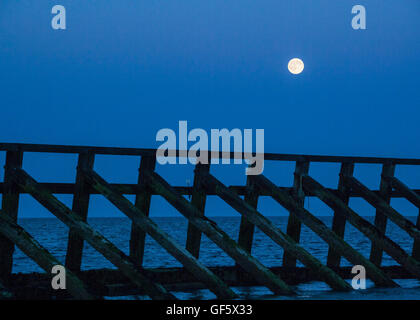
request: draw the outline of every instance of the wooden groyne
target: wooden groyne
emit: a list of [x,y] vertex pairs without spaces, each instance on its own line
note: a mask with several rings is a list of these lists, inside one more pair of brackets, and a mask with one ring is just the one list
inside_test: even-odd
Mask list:
[[[368,277],[378,286],[385,287],[397,286],[395,278],[420,278],[420,219],[414,224],[390,205],[391,198],[405,198],[420,209],[420,190],[412,190],[394,175],[396,165],[420,165],[420,159],[409,159],[275,154],[264,154],[265,161],[295,161],[294,182],[292,186],[278,186],[266,175],[248,176],[245,186],[228,186],[211,174],[211,164],[196,164],[193,186],[172,186],[156,172],[156,150],[148,149],[21,144],[2,143],[0,149],[6,156],[4,180],[0,185],[2,200],[0,215],[0,299],[72,298],[77,299],[100,299],[104,296],[144,294],[154,299],[175,299],[173,290],[203,288],[209,289],[220,299],[236,299],[232,286],[258,285],[267,287],[275,294],[294,295],[293,284],[315,280],[325,281],[333,290],[348,291],[352,287],[344,280],[351,277],[350,268],[340,266],[342,256],[354,265],[364,265]],[[29,194],[69,228],[68,244],[65,261],[59,261],[18,224],[19,194]],[[89,202],[91,194],[101,194],[132,221],[129,255],[127,255],[87,223]],[[78,154],[78,162],[75,183],[56,183],[36,181],[22,166],[24,153],[45,153]],[[94,170],[95,155],[133,156],[139,158],[138,184],[121,184],[109,183]],[[186,244],[179,243],[149,218],[151,197],[159,195],[189,221]],[[241,217],[238,239],[232,239],[212,221],[204,215],[207,196],[217,196],[239,213]],[[283,266],[268,268],[253,256],[251,251],[255,226],[284,250]],[[182,268],[160,269],[144,269],[143,262],[146,234],[152,238],[171,255],[182,264]],[[198,260],[202,233],[235,261],[236,266],[208,267]],[[310,163],[341,163],[338,185],[336,189],[327,188],[308,174]],[[287,230],[282,231],[257,209],[259,197],[270,197],[289,212]],[[300,232],[303,224],[309,228],[328,244],[329,250],[326,265],[309,253],[300,241]],[[371,190],[353,176],[354,166],[363,163],[378,164],[383,166],[379,190]],[[97,270],[81,271],[83,245],[85,241],[115,266],[118,270]],[[45,274],[12,274],[13,254],[16,246],[44,270]],[[344,240],[345,227],[348,222],[372,242],[370,257],[364,256]],[[332,229],[326,225],[304,206],[305,197],[317,197],[334,211]],[[388,219],[413,239],[413,252],[407,252],[385,234]],[[369,222],[348,205],[352,197],[362,198],[377,210],[374,223]],[[63,264],[66,268],[67,290],[58,292],[50,287],[52,266]],[[74,195],[71,209],[57,198],[58,193]],[[384,251],[399,264],[388,268],[381,265]],[[212,156],[238,158],[238,154],[212,154]],[[135,195],[134,204],[123,195]],[[186,152],[177,152],[177,156],[183,156]],[[297,267],[299,260],[305,267]],[[189,202],[185,195],[192,196]]]

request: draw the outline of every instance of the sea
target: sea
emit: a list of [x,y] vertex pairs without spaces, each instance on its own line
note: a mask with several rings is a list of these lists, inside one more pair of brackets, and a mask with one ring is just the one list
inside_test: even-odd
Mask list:
[[[301,284],[294,287],[298,295],[290,297],[273,295],[266,287],[237,287],[232,289],[243,299],[278,299],[282,300],[291,299],[316,300],[378,300],[389,299],[396,300],[403,299],[416,300],[420,299],[420,281],[415,279],[395,279],[401,287],[389,289],[376,288],[371,281],[367,280],[366,289],[354,290],[348,293],[338,293],[331,290],[324,282],[313,282]],[[67,245],[68,228],[56,218],[26,218],[19,220],[19,224],[59,260],[64,262]],[[129,218],[88,218],[88,223],[128,255],[131,224]],[[252,251],[253,255],[266,266],[282,266],[283,249],[258,229],[256,229]],[[152,239],[147,236],[145,245],[144,268],[181,267],[180,263],[171,256]],[[203,234],[199,259],[207,266],[227,266],[234,265],[234,261]],[[185,244],[187,231],[187,220],[183,217],[152,217],[159,227],[181,244]],[[324,263],[327,257],[328,245],[307,227],[303,225],[301,235],[301,243],[304,248]],[[116,268],[87,243],[86,243],[84,249],[82,265],[82,269]],[[347,242],[365,256],[369,257],[371,241],[349,224],[347,224],[345,238]],[[387,235],[398,244],[407,252],[411,252],[413,243],[412,238],[392,222],[388,222]],[[43,272],[34,262],[17,249],[14,256],[13,273],[20,273]],[[209,217],[221,228],[234,239],[238,237],[240,217],[231,216],[227,217]],[[173,292],[180,299],[212,299],[216,297],[208,290],[196,290],[188,292]],[[288,217],[284,216],[267,217],[285,233]],[[392,258],[384,254],[383,265],[398,265]],[[143,296],[130,296],[128,297],[106,297],[110,299],[147,299]],[[320,217],[327,226],[331,227],[332,216]],[[341,266],[352,266],[348,261],[342,259]],[[369,221],[373,222],[373,217],[364,217]],[[411,221],[415,222],[416,217],[408,217]]]

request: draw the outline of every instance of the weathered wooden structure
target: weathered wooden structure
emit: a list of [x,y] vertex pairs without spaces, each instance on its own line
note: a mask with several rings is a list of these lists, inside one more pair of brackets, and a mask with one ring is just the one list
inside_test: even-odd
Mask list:
[[[414,224],[390,205],[391,198],[404,197],[420,209],[420,190],[412,190],[394,175],[396,165],[420,165],[420,159],[409,159],[269,154],[265,154],[265,161],[292,161],[296,163],[293,186],[277,186],[264,175],[248,176],[246,186],[226,186],[210,173],[210,164],[196,164],[194,186],[172,186],[156,172],[156,150],[147,149],[73,146],[14,144],[2,143],[0,151],[6,153],[4,180],[0,185],[2,204],[0,215],[0,299],[21,298],[48,298],[58,294],[49,288],[51,266],[62,264],[66,265],[68,289],[61,298],[96,299],[111,295],[145,294],[154,299],[176,299],[171,291],[181,288],[208,288],[220,299],[234,299],[236,295],[231,287],[237,285],[264,285],[276,294],[294,295],[292,284],[312,280],[322,280],[335,290],[346,291],[352,289],[344,279],[350,278],[350,268],[340,266],[341,257],[365,267],[369,278],[378,286],[397,286],[393,278],[420,278],[420,219]],[[19,194],[29,194],[69,227],[66,261],[60,262],[17,224]],[[129,256],[124,253],[87,223],[89,200],[91,194],[101,194],[132,221]],[[38,182],[22,168],[24,152],[79,154],[75,183],[54,183]],[[139,157],[140,166],[137,184],[110,184],[94,170],[94,159],[97,154],[133,156]],[[189,221],[186,245],[176,242],[171,236],[160,229],[149,217],[151,196],[160,195]],[[218,196],[242,215],[238,240],[232,239],[203,213],[208,195]],[[252,256],[251,251],[255,226],[284,249],[283,267],[269,268]],[[144,269],[142,265],[146,234],[152,238],[182,264],[184,268],[160,269]],[[208,267],[198,260],[202,233],[231,257],[237,264],[233,267]],[[310,162],[341,163],[341,170],[337,189],[326,188],[308,174]],[[279,229],[258,210],[258,199],[263,196],[272,198],[290,212],[286,233]],[[305,243],[300,243],[300,232],[302,224],[306,225],[329,245],[328,259],[325,265],[305,249]],[[80,271],[84,240],[116,266],[118,270],[102,270]],[[380,190],[370,190],[353,176],[354,166],[360,163],[382,164]],[[350,223],[372,241],[371,256],[366,258],[343,239],[346,223]],[[13,253],[15,246],[19,248],[42,268],[47,274],[12,274]],[[304,199],[309,196],[318,198],[334,210],[333,224],[331,229],[304,207]],[[388,218],[414,239],[413,253],[406,252],[385,234]],[[350,197],[362,197],[377,210],[373,225],[348,206]],[[389,268],[381,266],[383,251],[400,264]],[[73,194],[72,209],[56,198],[56,194]],[[136,195],[135,202],[131,202],[123,195]],[[221,153],[219,157],[234,157],[239,155]],[[297,259],[306,267],[296,267]],[[190,202],[183,195],[191,195]]]

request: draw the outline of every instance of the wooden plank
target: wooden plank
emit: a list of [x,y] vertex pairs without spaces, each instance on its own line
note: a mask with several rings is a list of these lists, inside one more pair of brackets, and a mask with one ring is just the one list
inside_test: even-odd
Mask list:
[[[39,182],[39,184],[53,194],[75,194],[75,183],[45,183]],[[111,183],[112,187],[118,189],[118,192],[125,195],[136,195],[142,192],[142,188],[137,185],[139,184],[127,184]],[[239,195],[245,196],[248,192],[246,186],[231,185],[227,187]],[[183,186],[172,186],[179,194],[186,195],[192,195],[193,187]],[[394,189],[392,192],[392,198],[404,198],[404,195]],[[348,196],[360,198],[361,194],[351,189]],[[279,188],[288,192],[292,192],[293,188],[279,186]],[[341,195],[336,189],[328,188],[328,190],[336,195]],[[87,190],[91,194],[99,194],[92,187]],[[259,196],[272,196],[261,191],[257,192]],[[2,194],[4,190],[4,185],[0,181],[0,194]],[[420,195],[420,190],[418,189],[411,190],[418,195]],[[314,196],[313,194],[305,192],[306,196]],[[206,195],[215,195],[210,192],[206,191]],[[373,190],[374,193],[379,194],[379,190]],[[25,194],[25,190],[21,190],[20,194]],[[151,195],[156,195],[153,191]]]
[[[80,276],[89,287],[95,287],[95,293],[105,296],[118,297],[132,295],[142,295],[145,293],[139,288],[134,286],[123,276],[119,270],[113,269],[102,269],[100,270],[90,270],[82,271]],[[160,268],[145,269],[145,274],[152,279],[159,279],[165,287],[171,290],[189,291],[194,290],[206,289],[204,284],[196,282],[196,279],[183,267],[161,269]],[[29,274],[15,274],[9,286],[9,290],[13,291],[18,300],[21,296],[48,299],[50,292],[42,293],[41,288],[47,287],[50,281],[44,274],[36,273]],[[286,279],[288,283],[295,285],[301,283],[306,283],[320,280],[318,275],[313,273],[311,270],[305,267],[286,268],[279,266],[270,267],[270,271],[281,278]],[[242,278],[236,279],[236,266],[220,266],[208,268],[231,286],[237,286],[246,287],[259,285],[260,284],[244,272]],[[394,279],[412,279],[412,275],[400,266],[385,266],[380,269]],[[337,274],[344,279],[351,279],[355,277],[352,273],[352,266],[341,267],[336,269]]]
[[[218,298],[225,299],[231,299],[236,298],[236,294],[231,289],[200,262],[166,233],[161,230],[154,222],[128,200],[113,190],[105,180],[93,171],[88,171],[84,174],[93,187],[103,195],[121,211],[129,217],[141,230],[149,235],[176,259],[200,281],[206,284],[211,291],[215,293]],[[144,174],[149,171],[144,171]]]
[[[145,156],[141,158],[138,180],[138,185],[141,191],[136,194],[135,205],[138,208],[148,217],[150,208],[152,194],[151,194],[149,189],[145,187],[143,171],[144,172],[149,170],[154,171],[156,163],[156,156]],[[130,256],[135,263],[140,266],[143,264],[144,252],[146,236],[145,232],[138,226],[134,223],[132,223],[130,242]]]
[[[316,273],[319,274],[322,279],[335,290],[346,291],[350,290],[352,288],[332,270],[324,265],[300,246],[292,239],[278,228],[268,219],[249,205],[237,195],[231,191],[213,176],[208,174],[204,180],[205,188],[212,189],[227,203],[250,221],[274,241],[281,246],[294,257],[302,262],[306,266]],[[262,175],[252,177],[258,184]],[[287,208],[295,211],[299,208],[297,206],[294,208]]]
[[[371,191],[359,181],[353,177],[349,178],[346,178],[346,182],[353,188],[357,189],[361,192],[364,199],[374,207],[381,212],[388,218],[392,221],[402,229],[406,231],[409,235],[415,239],[420,239],[420,229],[416,227],[416,225],[409,220],[403,216],[393,208],[382,198]],[[382,230],[379,231],[383,232]]]
[[[2,214],[10,218],[13,222],[17,222],[19,199],[19,188],[14,182],[12,178],[13,173],[12,169],[15,167],[21,167],[23,160],[23,153],[20,151],[8,151],[6,154],[5,170],[4,177],[4,188],[2,200]],[[14,247],[13,242],[0,235],[0,279],[6,279],[12,271]]]
[[[302,180],[302,175],[308,174],[309,168],[309,162],[303,161],[305,162],[299,161],[296,164],[294,175],[294,182],[292,191],[292,195],[294,199],[296,204],[301,207],[304,207],[305,193],[303,192],[301,180]],[[289,216],[287,228],[287,234],[298,244],[300,240],[301,226],[301,220],[297,217],[295,212],[292,209],[289,213]],[[285,251],[283,257],[283,265],[286,267],[296,267],[296,257],[292,256],[289,252]]]
[[[51,275],[52,268],[57,265],[62,265],[62,263],[49,253],[48,250],[43,247],[28,233],[21,227],[15,223],[10,218],[0,215],[0,233],[14,243],[25,254],[40,266],[47,274]],[[96,297],[90,294],[84,284],[74,273],[67,269],[66,272],[66,282],[67,286],[66,290],[76,299],[89,300],[94,299],[98,299],[101,297]]]
[[[344,204],[348,205],[350,197],[350,189],[345,185],[343,177],[352,176],[354,171],[354,163],[342,163],[340,171],[340,176],[338,184],[338,190],[340,194],[339,198],[341,199]],[[335,210],[333,217],[332,225],[332,229],[340,238],[344,239],[346,219],[341,213]],[[327,265],[331,267],[336,267],[340,266],[341,256],[333,246],[330,245],[327,258]]]
[[[73,199],[72,210],[82,221],[86,221],[88,213],[90,195],[88,191],[89,187],[85,180],[81,170],[86,170],[93,169],[94,163],[94,154],[90,153],[79,154],[78,161],[74,195]],[[84,241],[75,230],[69,229],[68,244],[66,255],[66,267],[74,272],[79,272],[81,267]]]
[[[249,253],[251,253],[255,228],[254,224],[248,220],[245,216],[241,216],[241,220],[239,233],[238,240],[238,245],[245,249]],[[248,175],[247,180],[247,185],[248,191],[244,197],[244,201],[249,205],[255,209],[257,209],[259,196],[257,192],[257,188],[255,188],[255,185]]]
[[362,265],[366,268],[368,275],[374,282],[377,286],[397,286],[397,284],[366,258],[331,230],[320,220],[303,207],[296,203],[294,198],[288,194],[280,190],[269,180],[262,175],[254,177],[259,187],[272,191],[274,200],[289,210],[293,210],[297,218],[306,225],[322,239],[328,243],[330,247],[334,247],[337,252],[345,257],[349,261],[355,265]]
[[[390,182],[386,178],[392,177],[395,172],[395,164],[384,164],[382,167],[382,171],[380,185],[380,192],[379,197],[381,197],[388,206],[391,200],[392,186]],[[377,209],[376,212],[374,224],[378,229],[381,233],[386,234],[387,217],[382,211]],[[370,259],[375,265],[380,266],[382,261],[383,251],[373,240],[371,248]]]
[[409,201],[414,205],[420,208],[420,195],[418,194],[398,179],[395,177],[389,177],[387,180],[391,183],[392,187],[396,189],[399,192]]
[[[0,143],[0,151],[11,151],[18,150],[32,152],[65,153],[72,153],[74,154],[90,152],[97,154],[116,155],[139,156],[150,156],[156,154],[156,149],[138,148],[105,147],[93,146],[56,145],[38,144],[9,143]],[[264,160],[291,161],[327,162],[343,163],[343,162],[366,163],[376,163],[380,164],[389,163],[411,165],[420,165],[420,159],[406,158],[392,158],[370,157],[340,156],[308,155],[292,154],[264,153]],[[247,158],[245,153],[223,152],[223,156],[232,159],[240,157],[242,159]],[[201,150],[200,154],[208,153],[209,159],[215,154],[213,157],[222,157],[222,152],[212,152]],[[175,150],[177,155],[181,154],[186,151]]]
[[207,218],[202,216],[198,209],[196,208],[181,195],[179,194],[161,177],[156,173],[147,173],[148,185],[164,198],[211,240],[215,243],[224,251],[239,265],[246,271],[251,274],[258,283],[265,286],[275,293],[280,294],[285,294],[289,295],[295,293],[287,284],[270,272],[268,268],[263,265],[256,259],[243,249],[212,221]]
[[[194,178],[193,189],[191,203],[204,217],[205,211],[206,197],[206,193],[201,186],[201,180],[204,173],[208,173],[210,168],[210,164],[204,164],[198,163],[195,168],[194,173],[195,171]],[[200,249],[202,232],[197,228],[189,221],[188,225],[186,245],[187,250],[195,257],[198,258]]]
[[144,276],[142,269],[138,268],[124,253],[98,232],[81,219],[64,204],[46,190],[42,188],[34,179],[21,169],[15,167],[13,177],[14,181],[22,188],[26,190],[29,194],[70,228],[76,230],[80,236],[99,252],[109,261],[117,267],[135,285],[143,288],[152,299],[174,299],[176,298],[161,285],[152,281]]
[[[394,188],[403,194],[409,201],[420,209],[420,196],[403,183],[401,181],[394,177],[390,178],[392,179],[388,179],[392,185],[393,189]],[[420,241],[418,240],[414,240],[412,252],[412,255],[415,259],[420,260]],[[420,229],[420,212],[419,214],[416,222],[416,226]]]
[[325,188],[315,180],[309,176],[305,176],[303,179],[304,190],[313,192],[321,200],[334,210],[341,213],[347,220],[350,223],[372,241],[376,241],[382,248],[388,254],[403,267],[419,279],[420,277],[420,263],[416,260],[408,255],[399,245],[380,232],[375,226],[360,216],[347,205],[339,198]]

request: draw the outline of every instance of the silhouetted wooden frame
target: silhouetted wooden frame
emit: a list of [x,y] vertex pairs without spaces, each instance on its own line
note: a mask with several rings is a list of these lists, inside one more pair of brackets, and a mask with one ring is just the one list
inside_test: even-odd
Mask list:
[[[0,143],[0,152],[6,152],[4,181],[0,183],[2,198],[0,240],[0,294],[8,295],[9,288],[5,286],[11,278],[14,246],[19,245],[29,257],[46,269],[58,261],[39,245],[33,238],[17,225],[20,194],[30,194],[70,227],[66,261],[66,266],[73,278],[73,297],[87,299],[94,297],[86,289],[83,283],[71,272],[80,273],[84,241],[88,241],[109,260],[116,265],[124,275],[153,298],[160,299],[174,299],[173,295],[159,283],[146,277],[142,267],[146,232],[135,218],[132,225],[129,258],[86,223],[88,215],[89,199],[92,194],[112,194],[113,204],[133,217],[140,212],[148,219],[152,195],[160,195],[188,219],[186,250],[169,240],[161,242],[172,255],[181,259],[194,275],[221,298],[234,298],[234,294],[224,281],[196,260],[199,256],[202,232],[233,258],[236,264],[235,273],[229,283],[234,284],[248,282],[247,277],[279,294],[293,294],[291,287],[251,255],[254,231],[256,225],[275,241],[285,247],[284,268],[296,269],[296,257],[302,258],[310,271],[309,278],[314,275],[330,284],[335,290],[348,290],[348,286],[340,276],[343,269],[340,265],[341,256],[367,265],[371,277],[377,285],[396,285],[389,276],[381,271],[382,252],[386,252],[401,265],[399,274],[406,273],[420,279],[420,214],[416,225],[391,207],[391,198],[406,198],[420,209],[420,190],[411,189],[394,176],[396,165],[420,165],[420,159],[302,155],[265,153],[263,158],[268,161],[292,161],[296,163],[293,186],[277,186],[263,176],[248,177],[246,186],[227,186],[210,174],[210,165],[197,163],[193,186],[172,186],[156,173],[156,149],[150,149]],[[22,169],[24,152],[74,154],[79,156],[75,183],[59,183],[37,182]],[[113,184],[100,180],[99,188],[93,174],[95,155],[138,156],[141,160],[137,184]],[[229,237],[214,222],[205,217],[206,197],[210,195],[217,195],[242,214],[237,243]],[[272,197],[290,211],[287,231],[284,235],[265,217],[257,211],[258,199],[265,196]],[[329,244],[327,264],[323,265],[303,249],[305,244],[299,244],[302,222],[308,225]],[[326,188],[309,176],[310,162],[341,163],[340,177],[337,188]],[[382,164],[380,190],[370,190],[353,176],[354,166],[361,163]],[[345,225],[349,222],[373,242],[369,262],[343,240]],[[334,210],[332,229],[328,228],[304,208],[304,198],[316,196]],[[391,220],[412,237],[414,242],[411,256],[385,235],[387,218]],[[361,197],[376,208],[375,224],[371,224],[347,206],[351,197]],[[208,158],[246,158],[246,154],[227,152],[208,153]],[[55,198],[53,194],[74,194],[72,211]],[[136,195],[135,203],[127,208],[124,195]],[[175,150],[176,156],[185,156],[185,151]],[[183,195],[192,195],[191,203],[185,199]],[[247,276],[241,274],[238,270],[246,270]]]

